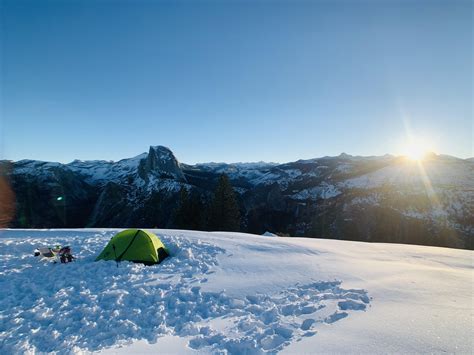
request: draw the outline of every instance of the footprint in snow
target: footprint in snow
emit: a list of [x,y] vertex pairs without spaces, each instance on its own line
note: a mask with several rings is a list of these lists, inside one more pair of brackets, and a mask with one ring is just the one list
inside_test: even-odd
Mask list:
[[[349,316],[349,311],[356,311],[365,310],[369,300],[366,290],[346,290],[340,287],[341,281],[317,282],[289,288],[275,295],[250,295],[241,300],[232,299],[232,303],[224,293],[215,301],[218,309],[221,305],[221,313],[205,319],[210,325],[206,325],[206,333],[196,331],[197,335],[188,343],[190,347],[197,350],[209,349],[213,352],[218,352],[224,350],[229,353],[274,353],[281,350],[292,342],[299,341],[304,337],[316,335],[318,326],[333,323]],[[215,330],[212,326],[213,321],[220,317],[232,318],[234,323],[223,330]]]
[[[99,233],[92,236],[79,236],[63,240],[29,239],[13,246],[0,243],[0,255],[7,255],[3,249],[14,249],[11,255],[23,255],[25,250],[33,250],[38,243],[69,243],[74,250],[81,250],[78,263],[58,267],[36,263],[27,263],[21,258],[0,258],[0,309],[4,310],[0,324],[0,353],[33,352],[57,352],[62,353],[100,350],[105,347],[118,346],[141,339],[154,343],[160,336],[170,334],[190,338],[189,348],[216,353],[276,353],[292,343],[316,334],[319,327],[333,323],[349,316],[351,312],[365,310],[370,300],[365,290],[343,289],[340,281],[324,281],[292,286],[276,294],[264,295],[250,295],[242,299],[231,297],[224,292],[203,292],[197,284],[208,282],[207,276],[217,264],[217,255],[225,253],[224,249],[205,243],[195,244],[185,238],[160,236],[170,248],[173,256],[154,268],[131,263],[122,263],[118,269],[114,263],[90,261],[103,245],[104,236]],[[45,283],[38,283],[31,280],[49,280]]]

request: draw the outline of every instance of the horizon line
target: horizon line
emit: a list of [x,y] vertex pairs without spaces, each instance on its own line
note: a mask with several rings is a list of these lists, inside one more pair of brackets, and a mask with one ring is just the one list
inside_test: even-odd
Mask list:
[[[280,165],[302,161],[314,160],[328,158],[334,158],[347,156],[353,158],[380,158],[384,157],[401,158],[407,157],[407,154],[399,154],[387,153],[379,155],[354,155],[349,153],[343,152],[337,155],[327,155],[310,158],[303,158],[287,161],[265,161],[261,160],[257,161],[236,161],[238,162],[210,161],[198,162],[190,163],[182,161],[176,157],[172,149],[168,147],[160,145],[151,145],[148,147],[163,147],[169,150],[180,164],[195,166],[196,165],[219,164],[231,165],[246,164],[269,164]],[[0,159],[0,161],[6,161],[16,163],[23,161],[35,161],[49,163],[56,163],[64,165],[68,165],[77,161],[82,162],[99,162],[116,163],[125,160],[137,158],[144,154],[149,154],[146,151],[131,157],[122,158],[117,160],[97,159],[80,159],[76,158],[69,162],[37,159],[23,158],[24,159],[15,160],[7,158]],[[426,155],[434,155],[438,157],[441,156],[449,157],[461,160],[467,160],[474,159],[474,155],[466,158],[448,154],[431,151],[426,153]]]

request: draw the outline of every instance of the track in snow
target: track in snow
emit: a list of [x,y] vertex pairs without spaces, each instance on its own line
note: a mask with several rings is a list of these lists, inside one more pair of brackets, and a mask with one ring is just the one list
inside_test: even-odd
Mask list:
[[[92,262],[114,232],[46,231],[29,233],[29,237],[0,239],[0,353],[13,353],[30,350],[44,352],[57,351],[61,352],[85,350],[94,351],[143,339],[153,343],[162,335],[189,337],[189,347],[200,351],[221,352],[276,352],[301,338],[316,335],[318,327],[338,321],[346,317],[353,311],[365,310],[370,301],[366,291],[341,288],[341,281],[325,281],[294,285],[278,293],[249,295],[244,298],[233,298],[223,292],[206,292],[200,288],[207,280],[207,276],[219,269],[217,255],[228,252],[218,246],[208,243],[192,241],[184,237],[160,235],[173,256],[159,265],[150,267],[124,262],[117,268],[114,262]],[[32,250],[41,245],[53,245],[58,243],[71,246],[78,258],[77,262],[66,265],[42,263],[32,256]]]

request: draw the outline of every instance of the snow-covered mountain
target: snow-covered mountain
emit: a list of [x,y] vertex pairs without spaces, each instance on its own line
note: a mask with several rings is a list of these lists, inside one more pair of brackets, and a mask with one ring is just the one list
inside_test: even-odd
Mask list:
[[474,224],[474,161],[433,154],[422,163],[410,161],[405,158],[388,155],[377,157],[359,157],[346,154],[280,164],[270,163],[214,163],[190,165],[180,163],[168,148],[157,146],[135,157],[114,162],[106,161],[75,161],[65,164],[25,160],[1,164],[16,194],[17,202],[17,213],[12,225],[16,227],[118,227],[122,226],[173,227],[173,219],[179,192],[183,188],[199,196],[204,203],[210,200],[220,174],[227,174],[238,196],[243,218],[242,230],[260,234],[266,231],[278,232],[298,236],[424,244],[468,248],[473,248]]
[[[0,232],[0,354],[77,354],[102,352],[106,354],[251,354],[354,353],[358,354],[471,353],[473,348],[472,325],[472,251],[433,247],[297,238],[275,238],[239,233],[217,233],[173,230],[154,230],[172,254],[162,264],[152,266],[123,262],[117,267],[114,261],[93,262],[117,230],[4,230]],[[77,259],[73,264],[41,263],[32,253],[35,247],[57,245],[70,245]]]

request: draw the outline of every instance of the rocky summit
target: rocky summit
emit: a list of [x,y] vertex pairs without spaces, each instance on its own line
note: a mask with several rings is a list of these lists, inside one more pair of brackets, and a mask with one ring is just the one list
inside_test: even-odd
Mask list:
[[214,163],[190,165],[180,163],[169,148],[153,145],[148,152],[135,157],[118,161],[75,161],[65,164],[29,160],[0,162],[2,177],[10,185],[15,197],[15,214],[9,226],[16,228],[113,227],[145,227],[177,228],[174,218],[182,188],[200,199],[204,206],[211,200],[219,177],[224,173],[228,176],[237,196],[242,218],[240,230],[260,234],[266,231],[296,237],[309,237],[417,244],[473,249],[474,232],[474,160],[432,154],[421,163],[389,155],[378,157],[358,157],[345,154],[280,164],[268,163]]

